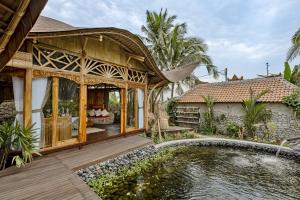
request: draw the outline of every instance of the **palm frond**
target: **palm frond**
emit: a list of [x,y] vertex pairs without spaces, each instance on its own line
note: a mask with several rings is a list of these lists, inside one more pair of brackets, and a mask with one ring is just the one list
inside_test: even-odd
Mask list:
[[300,55],[300,27],[294,34],[292,37],[291,41],[292,45],[289,49],[287,55],[286,61],[290,61],[294,59],[298,56]]

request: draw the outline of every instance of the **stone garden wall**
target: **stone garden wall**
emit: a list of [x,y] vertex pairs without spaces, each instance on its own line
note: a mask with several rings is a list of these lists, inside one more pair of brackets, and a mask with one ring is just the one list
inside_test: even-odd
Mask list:
[[[275,135],[279,138],[288,138],[300,136],[300,120],[296,118],[294,114],[292,109],[283,104],[279,103],[268,103],[268,107],[272,112],[272,121],[275,126],[276,132],[275,130]],[[219,118],[217,123],[217,127],[220,132],[226,132],[226,124],[229,122],[236,122],[242,127],[244,114],[242,109],[242,105],[239,103],[216,103],[214,106],[214,110],[215,116]],[[201,120],[203,120],[203,113],[208,111],[207,110],[206,104],[202,103],[196,104],[180,104],[181,107],[188,106],[195,106],[200,108],[201,116]],[[221,115],[225,116],[225,120],[221,120]]]

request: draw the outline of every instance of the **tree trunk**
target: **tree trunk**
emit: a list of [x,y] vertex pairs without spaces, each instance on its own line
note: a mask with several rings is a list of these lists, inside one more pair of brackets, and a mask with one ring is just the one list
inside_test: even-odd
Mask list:
[[175,97],[174,96],[175,83],[172,83],[171,88],[171,98]]

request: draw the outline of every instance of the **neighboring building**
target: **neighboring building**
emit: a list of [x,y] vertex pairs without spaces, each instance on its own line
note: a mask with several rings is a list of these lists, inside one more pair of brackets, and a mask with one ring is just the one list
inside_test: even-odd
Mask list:
[[240,77],[240,78],[236,75],[235,74],[231,77],[233,78],[229,78],[226,80],[230,81],[234,81],[243,80],[243,76]]
[[[206,105],[202,96],[207,96],[209,95],[213,97],[215,101],[214,110],[217,115],[225,114],[227,121],[235,121],[241,125],[243,122],[243,118],[244,114],[242,108],[242,101],[250,98],[250,88],[253,90],[255,94],[267,89],[271,91],[258,100],[268,104],[268,108],[273,112],[272,121],[276,124],[277,128],[276,135],[282,138],[294,137],[300,135],[300,120],[296,119],[292,109],[282,103],[282,98],[291,94],[298,87],[279,77],[272,77],[268,78],[260,78],[245,80],[225,82],[202,84],[191,90],[186,93],[177,100],[178,106],[182,108],[185,107],[196,107],[200,109],[200,114],[207,111]],[[225,124],[220,123],[219,126],[223,127]],[[178,125],[182,125],[185,123],[181,123]],[[183,119],[178,121],[184,121]]]

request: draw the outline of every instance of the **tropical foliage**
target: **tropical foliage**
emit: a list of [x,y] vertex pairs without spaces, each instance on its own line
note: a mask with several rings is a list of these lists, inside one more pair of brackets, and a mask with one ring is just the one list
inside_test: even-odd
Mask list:
[[292,108],[295,113],[295,114],[299,119],[300,117],[300,92],[299,90],[295,90],[293,93],[288,96],[283,97],[283,103],[284,103]]
[[37,139],[33,136],[34,132],[33,126],[26,128],[22,127],[19,123],[14,124],[12,123],[3,122],[5,123],[0,124],[0,169],[4,170],[8,163],[7,162],[10,154],[13,150],[17,150],[20,149],[21,151],[21,155],[17,155],[12,158],[12,163],[10,164],[14,164],[18,167],[24,166],[27,163],[32,161],[33,159],[33,154],[38,154],[37,150],[34,144],[37,143]]
[[243,100],[242,104],[244,113],[245,113],[244,118],[244,126],[248,135],[252,136],[252,138],[255,138],[255,132],[257,128],[255,125],[256,124],[262,122],[263,122],[265,113],[266,113],[267,108],[267,104],[262,103],[258,103],[258,100],[263,96],[269,92],[268,90],[265,90],[256,95],[255,95],[253,90],[251,88],[250,90],[250,98],[246,100]]
[[169,117],[169,121],[172,125],[173,124],[175,123],[176,113],[175,115],[176,111],[175,113],[176,105],[176,99],[172,98],[173,99],[169,99],[167,103],[166,110],[167,113]]
[[201,131],[206,134],[212,134],[216,133],[217,130],[215,122],[216,120],[214,114],[213,105],[214,107],[214,100],[212,96],[202,96],[206,104],[207,108],[207,112],[203,112],[204,122],[201,128],[202,129]]
[[294,34],[291,40],[292,45],[289,50],[287,54],[287,59],[285,60],[289,61],[293,60],[295,58],[300,55],[300,27]]
[[[142,38],[148,46],[152,54],[161,70],[171,70],[182,67],[192,63],[197,63],[205,65],[209,74],[213,74],[216,78],[218,75],[217,69],[212,63],[211,58],[207,54],[207,46],[202,39],[194,37],[187,37],[187,25],[184,23],[179,24],[175,24],[175,19],[178,18],[174,15],[169,15],[167,11],[161,9],[159,13],[147,11],[146,13],[147,21],[146,25],[142,25],[142,32],[146,35]],[[199,79],[195,75],[191,75],[186,79],[175,84],[176,83],[171,84],[171,98],[173,98],[175,90],[179,94],[183,94],[183,85],[189,88],[193,87],[195,84],[199,83]]]
[[288,62],[285,62],[284,67],[284,79],[296,85],[300,84],[299,83],[299,77],[298,79],[299,75],[299,65],[295,65],[292,71],[291,68]]
[[233,122],[228,122],[226,125],[226,131],[229,136],[234,137],[238,137],[238,135],[240,128],[239,124],[236,124],[238,123],[231,121]]

